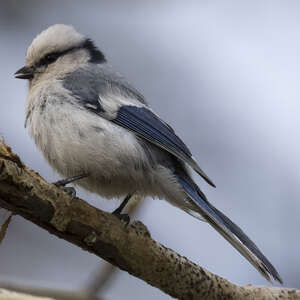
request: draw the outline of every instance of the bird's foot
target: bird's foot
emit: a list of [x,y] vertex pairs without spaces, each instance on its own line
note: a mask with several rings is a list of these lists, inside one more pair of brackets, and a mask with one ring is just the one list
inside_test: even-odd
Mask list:
[[125,227],[126,225],[127,227],[130,222],[130,218],[128,214],[122,214],[116,210],[111,213],[116,216],[119,220],[125,223]]
[[70,197],[75,198],[76,196],[76,191],[74,187],[61,187],[61,189],[63,189]]
[[74,187],[68,187],[64,186],[66,185],[73,182],[84,178],[88,176],[87,174],[81,174],[79,175],[63,179],[53,183],[53,184],[62,189],[70,196],[74,198],[75,196],[76,198],[76,191]]
[[55,182],[53,184],[57,186],[57,187],[61,187],[78,180],[82,179],[89,176],[87,175],[89,174],[82,174],[75,176],[66,178]]
[[128,214],[123,214],[121,213],[123,209],[124,209],[126,205],[129,201],[132,196],[131,194],[128,194],[122,202],[119,207],[112,212],[112,214],[119,218],[121,221],[125,223],[125,227],[126,226],[129,224],[130,220],[130,218]]

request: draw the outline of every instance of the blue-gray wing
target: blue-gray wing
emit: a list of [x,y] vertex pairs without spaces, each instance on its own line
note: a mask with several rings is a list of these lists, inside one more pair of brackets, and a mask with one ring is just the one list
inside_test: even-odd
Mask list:
[[211,185],[215,186],[208,176],[203,172],[194,159],[190,151],[180,138],[175,134],[173,129],[163,121],[148,108],[143,106],[139,107],[131,105],[125,105],[120,107],[115,118],[111,120],[113,123],[133,131],[137,135],[173,154],[175,156],[187,163],[201,176]]
[[144,97],[121,77],[105,66],[101,67],[97,66],[90,66],[88,70],[83,68],[76,71],[66,76],[62,82],[64,87],[70,91],[78,103],[86,108],[118,125],[130,130],[140,137],[162,148],[188,164],[211,185],[215,186],[205,173],[201,169],[195,160],[187,147],[182,141],[174,132],[172,128],[164,122],[148,108]]

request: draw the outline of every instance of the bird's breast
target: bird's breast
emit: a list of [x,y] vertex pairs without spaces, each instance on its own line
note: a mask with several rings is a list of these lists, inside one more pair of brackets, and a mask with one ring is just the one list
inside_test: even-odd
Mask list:
[[28,120],[28,125],[30,134],[34,139],[36,144],[52,167],[65,177],[72,176],[84,173],[89,173],[89,178],[81,181],[81,185],[88,190],[92,191],[107,197],[119,196],[129,192],[133,192],[137,189],[142,190],[147,184],[150,165],[144,150],[134,134],[93,113],[87,111],[68,101],[62,101],[56,98],[46,98],[48,99],[41,98],[39,105],[35,105]]

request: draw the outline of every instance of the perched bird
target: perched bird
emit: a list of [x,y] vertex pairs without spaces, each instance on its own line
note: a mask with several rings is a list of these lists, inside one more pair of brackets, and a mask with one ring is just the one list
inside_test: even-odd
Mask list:
[[[148,105],[144,97],[119,74],[113,71],[102,52],[94,45],[93,41],[80,34],[71,26],[57,24],[46,29],[35,38],[27,50],[26,65],[15,73],[15,78],[29,79],[25,126],[50,165],[62,175],[68,177],[84,174],[77,184],[87,190],[108,198],[125,197],[125,204],[132,195],[149,196],[156,198],[162,198],[191,215],[207,222],[215,229],[253,265],[266,279],[270,281],[270,275],[277,281],[282,282],[278,272],[257,247],[238,226],[210,203],[190,175],[189,167],[195,170],[205,181],[214,187],[213,183],[201,169],[188,148],[169,125],[162,120]],[[117,211],[119,215],[124,205]]]

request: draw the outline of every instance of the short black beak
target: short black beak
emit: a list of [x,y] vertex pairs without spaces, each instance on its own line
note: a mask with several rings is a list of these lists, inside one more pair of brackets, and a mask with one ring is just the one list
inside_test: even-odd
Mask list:
[[16,72],[15,73],[15,78],[24,79],[32,79],[34,76],[34,72],[33,68],[29,67],[25,67],[27,66],[23,67]]

